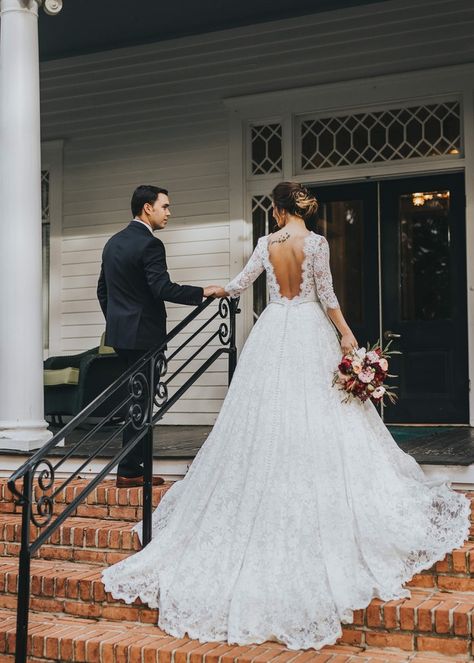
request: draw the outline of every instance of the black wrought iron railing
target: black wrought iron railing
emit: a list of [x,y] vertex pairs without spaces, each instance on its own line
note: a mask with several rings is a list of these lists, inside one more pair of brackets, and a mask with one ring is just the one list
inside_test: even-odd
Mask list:
[[[13,473],[8,482],[8,486],[21,510],[21,544],[19,558],[17,624],[15,662],[20,663],[27,661],[31,558],[37,551],[98,485],[139,442],[144,438],[143,531],[143,546],[148,544],[152,535],[153,427],[216,360],[223,355],[228,355],[228,377],[230,383],[236,364],[236,315],[238,311],[238,300],[218,299],[217,309],[205,320],[175,349],[167,357],[165,353],[166,346],[217,300],[206,299],[169,333],[161,345],[145,354],[128,370],[59,431],[38,451]],[[65,499],[60,499],[68,485],[98,456],[117,439],[121,439],[122,433],[130,426],[134,433],[125,448],[121,448],[68,504]],[[55,448],[94,416],[94,412],[110,404],[109,414],[82,434],[78,440],[57,460],[52,461],[50,457]],[[80,455],[85,443],[102,432],[106,436],[72,473],[60,480],[55,479],[69,457]],[[203,360],[198,369],[190,373],[185,382],[170,396],[171,382],[197,359]],[[172,373],[168,374],[169,361],[176,360],[182,349],[192,347],[191,353]],[[206,340],[195,349],[190,343],[204,331],[208,334]],[[207,358],[202,357],[203,350],[215,348]],[[110,423],[118,420],[119,424],[110,428]]]

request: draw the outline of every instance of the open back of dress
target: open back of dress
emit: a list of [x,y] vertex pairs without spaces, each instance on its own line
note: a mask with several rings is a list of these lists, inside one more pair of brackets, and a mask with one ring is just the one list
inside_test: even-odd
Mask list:
[[329,308],[340,308],[333,289],[329,260],[329,246],[324,236],[311,232],[303,235],[268,235],[260,237],[252,255],[241,273],[226,285],[226,292],[232,297],[236,297],[253,283],[265,269],[267,274],[267,287],[270,303],[276,302],[280,304],[291,302],[300,303],[308,301],[319,301],[325,310]]
[[307,235],[291,237],[283,241],[276,239],[270,235],[268,239],[268,254],[280,292],[280,296],[291,299],[299,295],[301,291],[303,276],[303,264],[305,260],[305,244]]

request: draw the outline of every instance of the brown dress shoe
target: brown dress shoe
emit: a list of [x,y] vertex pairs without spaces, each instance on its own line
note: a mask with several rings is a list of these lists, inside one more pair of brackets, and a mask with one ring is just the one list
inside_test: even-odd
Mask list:
[[[144,482],[144,478],[142,474],[142,476],[133,477],[129,477],[121,476],[117,475],[116,482],[116,487],[121,488],[142,487]],[[164,478],[156,476],[152,476],[152,486],[156,486],[161,485],[165,482]]]

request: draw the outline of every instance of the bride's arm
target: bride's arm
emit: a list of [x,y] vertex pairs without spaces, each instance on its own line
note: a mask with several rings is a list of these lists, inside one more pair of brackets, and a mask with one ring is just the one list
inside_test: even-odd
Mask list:
[[250,286],[263,271],[264,269],[263,261],[261,255],[260,239],[252,255],[243,270],[223,288],[216,292],[216,297],[225,297],[229,296],[233,298],[239,297],[240,293]]
[[341,310],[336,296],[334,292],[329,260],[329,246],[326,239],[320,235],[320,244],[316,251],[314,258],[314,275],[316,288],[319,299],[324,307],[328,316],[331,320],[341,335],[341,348],[344,353],[348,352],[354,347],[358,347],[358,343],[345,319]]
[[342,352],[345,354],[350,352],[352,348],[358,348],[358,343],[344,317],[340,308],[336,309],[327,309],[326,313],[338,330],[341,335],[340,341]]

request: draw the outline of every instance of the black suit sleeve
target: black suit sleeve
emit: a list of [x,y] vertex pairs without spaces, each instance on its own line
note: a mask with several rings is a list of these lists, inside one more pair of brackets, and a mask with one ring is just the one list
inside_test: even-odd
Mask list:
[[97,289],[97,296],[103,313],[105,318],[107,315],[107,288],[104,271],[102,264],[98,282]]
[[189,305],[197,305],[201,303],[203,298],[203,287],[176,284],[171,281],[167,269],[165,250],[161,241],[154,237],[154,241],[149,244],[146,248],[143,255],[143,261],[145,272],[147,282],[155,299],[159,300],[163,300],[175,303]]

